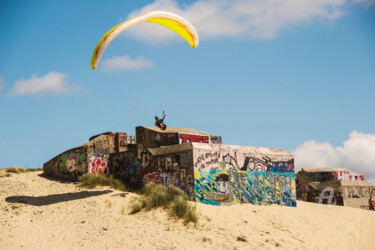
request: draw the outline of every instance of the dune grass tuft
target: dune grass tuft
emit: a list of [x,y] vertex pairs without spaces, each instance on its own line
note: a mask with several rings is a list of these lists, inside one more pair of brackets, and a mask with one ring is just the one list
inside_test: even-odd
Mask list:
[[115,189],[123,191],[127,191],[127,189],[124,183],[119,179],[117,179],[112,176],[107,176],[101,173],[97,175],[86,173],[79,177],[78,180],[80,183],[79,187],[94,188],[98,186],[109,186]]
[[132,200],[130,207],[131,211],[130,213],[133,214],[139,212],[143,209],[148,210],[161,207],[169,210],[169,217],[177,219],[183,219],[186,226],[190,222],[197,223],[198,218],[195,207],[194,207],[189,204],[187,195],[181,190],[177,188],[172,186],[166,187],[152,183],[149,183],[144,187],[143,192],[140,196]]
[[6,172],[10,173],[14,173],[16,174],[30,172],[42,171],[44,169],[40,168],[35,168],[37,169],[30,168],[26,169],[24,168],[14,167],[10,167],[6,169]]
[[237,241],[247,242],[247,239],[243,236],[238,236],[237,239]]

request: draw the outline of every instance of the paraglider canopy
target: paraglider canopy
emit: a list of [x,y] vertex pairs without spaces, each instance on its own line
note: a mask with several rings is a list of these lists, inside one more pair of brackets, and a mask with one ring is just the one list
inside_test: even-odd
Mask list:
[[151,11],[130,19],[116,26],[111,29],[101,38],[96,47],[93,53],[91,63],[91,69],[97,68],[99,62],[105,50],[111,41],[124,31],[136,25],[146,22],[155,23],[163,26],[172,30],[178,34],[186,40],[190,45],[193,48],[197,47],[199,43],[199,39],[198,34],[196,30],[192,24],[185,19],[175,14],[163,11]]

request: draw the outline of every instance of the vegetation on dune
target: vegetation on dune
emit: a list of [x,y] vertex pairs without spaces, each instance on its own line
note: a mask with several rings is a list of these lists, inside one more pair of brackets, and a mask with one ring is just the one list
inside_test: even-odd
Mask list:
[[79,187],[94,188],[98,186],[108,186],[121,191],[127,191],[127,189],[124,183],[119,179],[115,178],[112,176],[107,176],[101,173],[96,175],[90,173],[86,173],[79,177],[78,180],[80,183]]
[[152,183],[148,183],[144,188],[142,194],[138,197],[132,200],[131,205],[131,214],[139,212],[143,209],[148,210],[161,207],[168,210],[171,218],[179,219],[183,219],[186,226],[190,222],[197,223],[198,218],[195,207],[189,204],[187,195],[181,190],[177,188],[172,186],[166,187]]
[[237,241],[247,242],[247,239],[243,236],[238,236],[237,239]]
[[35,168],[37,169],[30,168],[26,169],[24,168],[14,167],[10,167],[6,169],[6,172],[10,173],[14,173],[16,174],[30,172],[42,171],[44,169],[40,168]]

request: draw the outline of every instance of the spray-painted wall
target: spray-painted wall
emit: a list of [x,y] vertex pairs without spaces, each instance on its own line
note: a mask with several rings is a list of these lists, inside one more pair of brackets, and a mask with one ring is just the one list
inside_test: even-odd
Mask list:
[[162,146],[167,146],[188,143],[192,142],[212,144],[221,144],[222,142],[221,136],[212,135],[207,133],[201,132],[182,132],[177,128],[168,128],[167,130],[168,132],[160,130],[156,130],[145,127],[139,126],[141,127],[136,127],[137,144],[142,146],[144,148],[154,148]]
[[193,200],[194,194],[194,184],[192,156],[191,151],[181,152],[165,155],[157,156],[153,156],[146,150],[140,150],[137,156],[130,152],[125,152],[117,154],[110,154],[110,172],[123,179],[129,184],[139,186],[152,182],[166,186],[172,185],[184,190]]
[[67,151],[55,157],[43,165],[44,173],[48,175],[65,178],[66,177],[69,179],[73,179],[77,178],[80,174],[86,173],[88,168],[87,159],[87,151],[85,147],[77,147],[79,148],[74,148]]
[[103,173],[107,175],[110,174],[110,171],[108,162],[110,155],[118,152],[127,151],[130,145],[128,145],[127,134],[122,132],[118,133],[107,132],[102,134],[91,137],[89,142],[79,147],[68,150],[63,153],[58,155],[43,165],[43,170],[46,175],[54,176],[66,179],[76,180],[81,175],[88,172],[94,174]]
[[[195,185],[195,193],[196,201],[208,204],[219,205],[223,203],[263,203],[278,204],[290,206],[296,206],[296,197],[294,167],[293,157],[285,151],[276,155],[274,149],[264,148],[240,147],[223,145],[224,147],[214,149],[210,148],[204,149],[201,148],[193,150],[194,171]],[[235,149],[243,149],[237,151]]]

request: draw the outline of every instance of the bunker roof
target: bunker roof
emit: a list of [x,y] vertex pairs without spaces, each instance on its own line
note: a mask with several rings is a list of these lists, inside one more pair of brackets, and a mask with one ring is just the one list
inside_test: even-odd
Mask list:
[[231,145],[217,144],[199,143],[190,143],[180,144],[168,146],[162,146],[158,148],[149,148],[150,153],[154,155],[163,155],[180,152],[189,150],[194,149],[206,150],[211,151],[220,151],[235,152],[240,153],[253,154],[266,155],[271,157],[274,156],[283,156],[289,158],[293,158],[293,155],[283,149],[275,148],[271,148],[251,146],[243,146]]
[[342,168],[302,168],[302,170],[300,171],[302,171],[310,173],[325,172],[345,172],[358,173],[356,172],[348,169]]
[[167,127],[167,129],[166,130],[162,130],[156,127],[148,126],[139,126],[141,127],[158,132],[165,133],[182,133],[193,134],[210,135],[214,135],[209,133],[195,129],[184,128],[172,127]]

